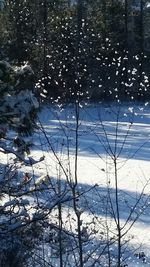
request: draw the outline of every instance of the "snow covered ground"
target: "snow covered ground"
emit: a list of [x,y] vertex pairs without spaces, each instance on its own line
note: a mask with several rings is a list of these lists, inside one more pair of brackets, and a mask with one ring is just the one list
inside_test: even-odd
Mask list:
[[[115,222],[116,214],[116,187],[114,159],[116,157],[117,169],[117,173],[119,209],[120,223],[122,227],[123,241],[129,241],[125,254],[128,258],[125,262],[129,267],[140,266],[150,266],[150,201],[149,197],[150,193],[150,166],[149,162],[150,154],[150,106],[147,102],[146,105],[138,104],[125,105],[103,104],[93,104],[85,106],[79,109],[79,120],[77,129],[76,110],[71,104],[69,107],[48,107],[43,109],[39,115],[39,126],[43,128],[35,133],[33,137],[35,148],[32,152],[35,159],[45,155],[45,161],[37,164],[33,174],[40,176],[47,174],[53,179],[53,185],[60,179],[63,188],[69,173],[69,179],[75,180],[75,167],[76,137],[78,132],[78,165],[77,169],[78,189],[80,197],[79,204],[82,214],[83,227],[91,224],[94,217],[96,218],[91,231],[93,237],[95,232],[95,244],[99,236],[105,231],[105,238],[108,233],[110,239],[117,235]],[[63,222],[64,220],[69,231],[69,225],[67,218],[69,209],[70,217],[75,220],[71,205],[65,203],[64,208]],[[94,254],[96,259],[101,250],[97,249]],[[144,252],[145,256],[139,259],[139,255]],[[112,256],[115,250],[112,245]],[[85,266],[92,266],[89,262]],[[107,226],[110,229],[106,232]],[[24,170],[28,172],[28,167]],[[98,263],[94,266],[100,266]],[[91,246],[90,240],[89,246]]]
[[[119,105],[98,104],[80,108],[79,115],[79,126],[78,131],[79,135],[78,152],[78,179],[79,187],[86,191],[90,190],[95,184],[97,185],[94,194],[92,189],[87,194],[89,205],[88,209],[82,200],[81,207],[85,212],[83,216],[86,221],[86,214],[92,217],[91,210],[96,216],[105,217],[105,207],[106,203],[100,200],[103,195],[107,195],[108,187],[111,189],[111,198],[115,208],[115,186],[113,156],[117,155],[117,164],[118,176],[120,220],[122,225],[126,224],[125,229],[130,229],[126,236],[131,239],[130,244],[138,248],[137,253],[143,251],[146,256],[146,260],[142,264],[142,259],[138,260],[135,256],[131,255],[132,259],[127,260],[128,266],[150,266],[150,255],[149,251],[150,245],[150,239],[149,235],[150,229],[150,216],[149,201],[150,187],[149,183],[150,177],[150,166],[149,162],[150,150],[150,108],[149,104]],[[64,108],[45,108],[40,115],[40,119],[52,147],[49,147],[45,139],[42,135],[34,137],[38,149],[33,153],[44,154],[46,157],[45,163],[48,169],[48,173],[53,177],[58,177],[58,163],[54,154],[54,150],[62,162],[65,169],[67,168],[68,159],[66,155],[69,149],[69,159],[71,166],[72,177],[74,178],[75,146],[76,132],[76,115],[74,106]],[[45,170],[45,166],[41,163],[37,172],[43,174]],[[133,226],[131,226],[134,220],[141,212],[141,214]],[[65,175],[61,171],[61,178],[65,180]],[[111,223],[113,215],[107,220]],[[132,215],[129,213],[135,208]],[[140,198],[142,199],[136,204]],[[42,145],[42,151],[40,151]]]

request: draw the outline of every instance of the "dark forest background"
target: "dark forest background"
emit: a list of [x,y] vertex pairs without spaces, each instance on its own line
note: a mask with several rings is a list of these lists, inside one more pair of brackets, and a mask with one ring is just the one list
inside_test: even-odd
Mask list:
[[56,101],[71,101],[77,97],[82,99],[101,100],[137,100],[144,101],[150,98],[150,22],[150,5],[148,1],[142,0],[133,1],[131,0],[78,0],[74,1],[68,0],[28,0],[24,1],[20,0],[6,0],[5,2],[1,1],[0,24],[0,59],[7,61],[13,65],[29,64],[32,68],[34,73],[35,94],[43,100]]

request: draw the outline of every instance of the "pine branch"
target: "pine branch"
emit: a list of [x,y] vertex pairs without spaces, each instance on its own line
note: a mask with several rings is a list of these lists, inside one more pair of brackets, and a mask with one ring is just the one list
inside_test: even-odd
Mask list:
[[25,159],[24,156],[19,153],[12,148],[8,147],[6,144],[2,143],[0,143],[0,152],[1,152],[5,154],[12,154],[16,156],[16,158],[23,162],[26,166],[31,166],[36,164],[44,160],[44,156],[43,155],[40,159],[36,160],[31,157],[28,157],[28,159]]

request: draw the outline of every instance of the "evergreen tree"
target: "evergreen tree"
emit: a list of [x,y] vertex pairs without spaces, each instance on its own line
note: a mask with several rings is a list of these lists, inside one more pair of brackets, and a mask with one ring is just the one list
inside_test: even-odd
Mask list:
[[[30,216],[28,212],[30,204],[26,196],[25,187],[23,177],[23,175],[20,168],[22,164],[26,164],[30,166],[39,161],[36,161],[29,157],[25,157],[30,154],[30,144],[23,139],[22,135],[31,133],[35,124],[35,116],[37,112],[38,103],[31,90],[27,89],[33,87],[27,87],[27,82],[33,75],[33,71],[29,66],[15,67],[11,66],[7,61],[0,61],[0,92],[1,96],[0,103],[0,152],[7,155],[12,154],[13,159],[9,161],[7,157],[7,163],[0,164],[0,213],[1,217],[0,224],[0,233],[1,237],[0,250],[0,266],[23,266],[28,258],[32,250],[35,246],[36,241],[33,235],[32,226],[32,222],[30,225]],[[11,129],[17,133],[17,136],[10,134]],[[36,207],[34,207],[34,213],[38,212],[37,211]]]

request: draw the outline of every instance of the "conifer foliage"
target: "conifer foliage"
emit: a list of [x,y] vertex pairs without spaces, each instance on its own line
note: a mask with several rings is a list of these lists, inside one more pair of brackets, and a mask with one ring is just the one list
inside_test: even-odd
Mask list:
[[7,61],[0,61],[0,96],[1,94],[0,103],[0,152],[12,156],[10,160],[8,156],[6,162],[0,164],[0,218],[1,216],[0,225],[0,266],[23,266],[29,256],[29,250],[32,250],[35,245],[35,239],[32,232],[33,227],[31,222],[36,211],[36,205],[33,205],[33,209],[32,216],[29,212],[30,202],[25,196],[29,190],[27,187],[27,183],[29,179],[25,180],[20,168],[22,164],[27,164],[31,165],[36,162],[30,158],[26,158],[30,151],[29,144],[23,138],[24,135],[31,133],[35,123],[35,117],[38,107],[38,103],[32,92],[32,82],[33,72],[31,68],[26,65],[19,67],[11,66]]

